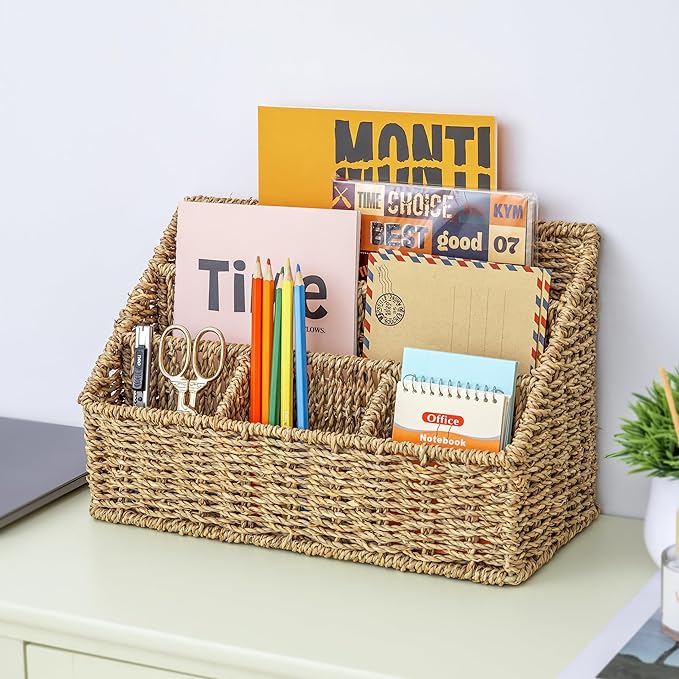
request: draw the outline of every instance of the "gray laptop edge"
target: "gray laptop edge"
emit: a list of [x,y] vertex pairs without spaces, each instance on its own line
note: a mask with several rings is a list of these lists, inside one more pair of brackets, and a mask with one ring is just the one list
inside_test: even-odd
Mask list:
[[6,418],[0,418],[0,528],[5,526],[86,483],[84,437],[82,428]]

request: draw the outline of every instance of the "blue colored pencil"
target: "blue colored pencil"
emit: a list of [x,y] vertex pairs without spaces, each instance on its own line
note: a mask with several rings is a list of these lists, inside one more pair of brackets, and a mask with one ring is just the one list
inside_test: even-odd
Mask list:
[[295,348],[296,406],[296,427],[302,429],[307,429],[309,425],[308,418],[308,393],[306,349],[305,308],[305,288],[299,264],[297,265],[294,289],[294,326]]

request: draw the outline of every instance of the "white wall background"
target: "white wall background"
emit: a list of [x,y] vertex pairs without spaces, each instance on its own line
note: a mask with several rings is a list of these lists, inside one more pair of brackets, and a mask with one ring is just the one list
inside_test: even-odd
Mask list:
[[604,236],[601,264],[601,323],[599,340],[600,496],[604,511],[625,515],[642,515],[648,482],[602,456],[614,449],[613,437],[631,394],[656,377],[658,365],[678,365],[677,262],[679,224],[673,210],[679,177],[678,4],[671,0],[642,2],[526,1],[254,2],[139,0],[76,1],[0,0],[0,354],[3,358],[0,415],[79,425],[82,418],[75,398],[178,200],[189,193],[257,195],[256,105],[266,104],[494,114],[499,118],[500,188],[537,191],[542,217],[597,222]]

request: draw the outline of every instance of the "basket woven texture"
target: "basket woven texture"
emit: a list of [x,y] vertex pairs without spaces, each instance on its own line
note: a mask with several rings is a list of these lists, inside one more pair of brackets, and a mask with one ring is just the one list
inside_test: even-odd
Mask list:
[[[172,322],[174,289],[176,213],[139,282],[134,288],[80,396],[84,414],[91,515],[98,519],[238,543],[250,544],[492,584],[521,584],[598,515],[596,496],[596,361],[598,232],[593,225],[553,222],[540,223],[537,242],[538,264],[553,270],[547,346],[540,365],[519,379],[513,441],[499,454],[396,442],[389,440],[400,365],[392,362],[318,354],[308,354],[310,430],[297,430],[248,422],[249,346],[229,345],[223,375],[198,394],[198,414],[175,412],[176,395],[157,369],[158,334]],[[136,324],[154,324],[156,333],[151,381],[152,402],[148,408],[131,407],[133,331]],[[218,360],[215,344],[202,342],[203,371]],[[172,339],[173,360],[181,361],[183,339]],[[256,201],[197,197],[192,200],[251,203]]]

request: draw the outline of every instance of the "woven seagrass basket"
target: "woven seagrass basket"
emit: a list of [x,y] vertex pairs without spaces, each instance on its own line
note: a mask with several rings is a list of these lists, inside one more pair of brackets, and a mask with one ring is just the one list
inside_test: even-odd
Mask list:
[[[599,236],[593,225],[552,222],[539,224],[536,263],[551,269],[553,277],[546,349],[540,365],[519,379],[513,441],[499,454],[396,442],[389,439],[399,372],[398,363],[309,353],[309,431],[248,422],[249,346],[229,345],[223,375],[199,394],[197,414],[175,412],[176,396],[153,362],[151,381],[153,401],[148,408],[131,407],[133,329],[136,324],[153,324],[158,334],[172,322],[174,288],[176,213],[139,282],[133,290],[80,396],[84,417],[92,516],[102,520],[239,543],[245,543],[499,585],[523,582],[596,517],[596,396],[597,264]],[[203,369],[217,360],[216,347],[206,340],[202,353]],[[174,339],[171,346],[180,356],[183,339]],[[193,200],[255,202],[197,197]]]

